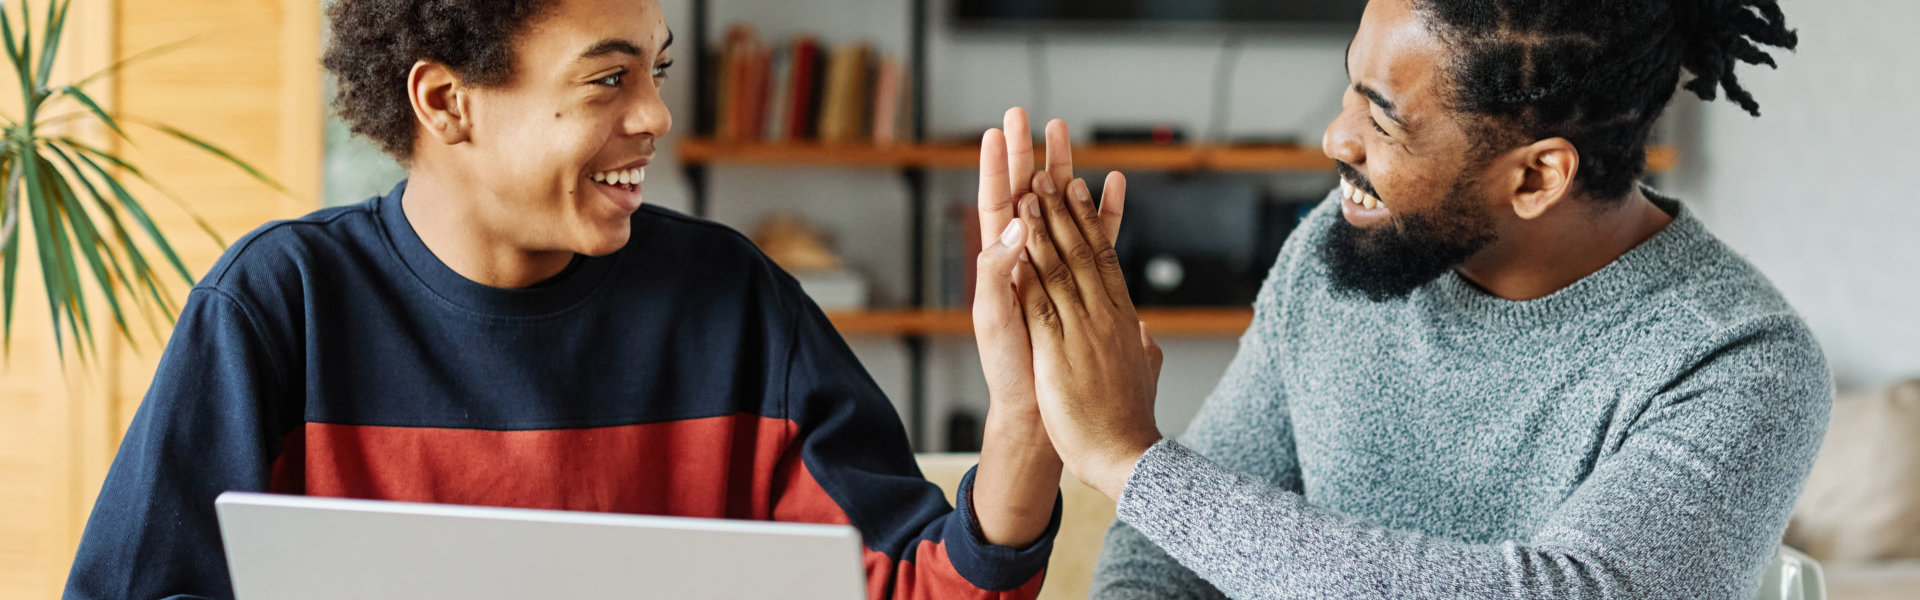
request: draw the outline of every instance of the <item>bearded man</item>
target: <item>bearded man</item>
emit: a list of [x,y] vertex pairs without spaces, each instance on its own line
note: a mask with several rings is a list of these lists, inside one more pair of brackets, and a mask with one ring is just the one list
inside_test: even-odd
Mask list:
[[1829,369],[1809,330],[1763,276],[1710,233],[1685,204],[1639,184],[1651,129],[1688,71],[1685,89],[1711,101],[1719,91],[1757,116],[1757,106],[1731,73],[1736,61],[1772,65],[1760,44],[1791,49],[1798,43],[1774,0],[1373,0],[1349,51],[1344,109],[1324,134],[1324,150],[1339,163],[1342,185],[1289,240],[1256,301],[1256,315],[1227,374],[1182,439],[1162,439],[1153,421],[1154,368],[1110,244],[1084,183],[1047,187],[1017,201],[1025,240],[988,253],[1025,253],[1011,279],[1029,331],[1042,421],[1068,469],[1119,503],[1094,582],[1097,598],[1753,598],[1822,438],[1832,397]]

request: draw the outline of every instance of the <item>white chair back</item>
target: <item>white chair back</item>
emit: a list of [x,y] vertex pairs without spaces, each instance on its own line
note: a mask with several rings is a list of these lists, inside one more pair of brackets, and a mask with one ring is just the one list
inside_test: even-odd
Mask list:
[[1782,545],[1764,572],[1757,600],[1825,600],[1826,594],[1822,569],[1816,561],[1802,553]]

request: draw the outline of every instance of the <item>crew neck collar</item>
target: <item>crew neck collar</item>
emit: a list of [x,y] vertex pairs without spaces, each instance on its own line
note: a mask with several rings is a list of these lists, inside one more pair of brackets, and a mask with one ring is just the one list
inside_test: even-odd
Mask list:
[[377,200],[377,211],[395,252],[415,278],[441,299],[462,309],[491,316],[512,317],[534,317],[563,311],[587,300],[600,286],[624,253],[620,250],[603,257],[575,256],[573,263],[556,276],[525,288],[498,288],[472,281],[452,270],[427,247],[406,217],[402,202],[408,182],[402,181],[386,195]]

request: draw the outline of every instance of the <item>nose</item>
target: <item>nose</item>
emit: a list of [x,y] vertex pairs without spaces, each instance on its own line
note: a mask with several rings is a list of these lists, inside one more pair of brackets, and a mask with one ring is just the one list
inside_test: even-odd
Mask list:
[[625,121],[625,130],[632,135],[642,135],[658,139],[665,136],[672,130],[672,115],[657,87],[640,95],[635,107],[629,112]]
[[[1323,153],[1328,157],[1357,167],[1365,162],[1365,147],[1359,135],[1357,119],[1362,115],[1354,110],[1354,103],[1350,99],[1343,103],[1343,111],[1331,121],[1324,132],[1322,141]],[[1356,95],[1349,92],[1349,96]]]

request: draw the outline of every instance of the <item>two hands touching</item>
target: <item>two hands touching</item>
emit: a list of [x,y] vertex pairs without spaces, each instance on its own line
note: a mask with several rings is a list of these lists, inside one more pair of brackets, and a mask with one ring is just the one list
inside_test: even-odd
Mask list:
[[[1007,112],[1004,130],[989,130],[982,141],[979,205],[983,249],[978,258],[973,324],[992,401],[987,446],[983,448],[983,474],[992,454],[1012,445],[1058,453],[1052,477],[1062,464],[1083,483],[1117,500],[1137,460],[1161,437],[1154,420],[1153,405],[1162,353],[1135,314],[1113,245],[1124,212],[1125,178],[1116,172],[1107,177],[1101,203],[1096,205],[1085,180],[1073,178],[1071,148],[1066,124],[1056,120],[1046,125],[1046,169],[1037,169],[1026,112],[1018,107]],[[1000,429],[1029,431],[1026,442],[1006,440],[994,432],[996,420],[1023,424]],[[1042,473],[1007,474],[1021,479],[1048,476]],[[984,524],[988,519],[986,502],[977,502]]]

